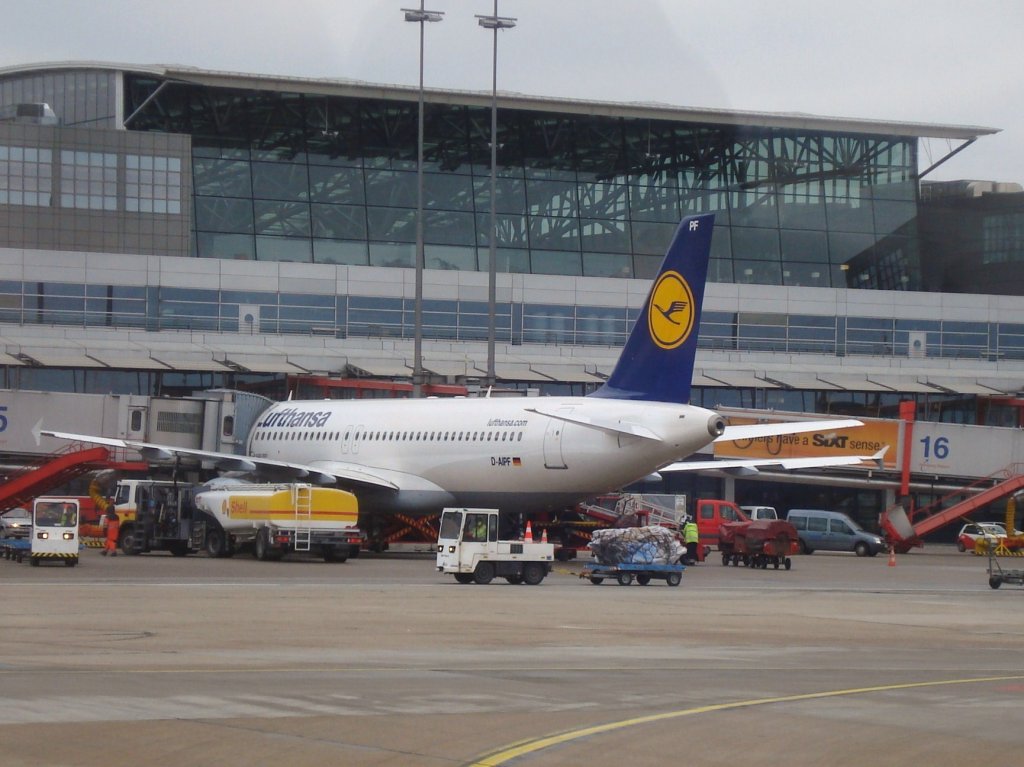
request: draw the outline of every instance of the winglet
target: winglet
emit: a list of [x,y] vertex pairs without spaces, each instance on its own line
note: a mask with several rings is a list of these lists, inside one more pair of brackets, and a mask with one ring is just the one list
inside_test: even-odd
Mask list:
[[590,396],[622,399],[688,403],[697,347],[699,322],[709,261],[714,214],[685,217],[677,229],[642,310],[608,381]]

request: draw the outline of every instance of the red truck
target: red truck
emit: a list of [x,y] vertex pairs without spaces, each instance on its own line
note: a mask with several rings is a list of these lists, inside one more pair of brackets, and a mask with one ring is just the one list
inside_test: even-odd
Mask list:
[[732,522],[745,522],[750,521],[748,516],[735,503],[726,500],[712,499],[697,499],[695,503],[693,514],[698,527],[701,546],[720,548],[719,529],[723,523]]

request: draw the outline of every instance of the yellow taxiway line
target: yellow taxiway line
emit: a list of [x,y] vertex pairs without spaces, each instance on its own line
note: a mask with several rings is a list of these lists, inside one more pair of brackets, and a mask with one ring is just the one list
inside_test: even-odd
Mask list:
[[1024,679],[1024,675],[1010,675],[909,683],[847,689],[723,703],[665,712],[587,727],[511,744],[469,763],[466,767],[500,767],[511,760],[575,740],[643,724],[714,712],[771,704],[802,701],[880,692],[964,684],[1012,681]]

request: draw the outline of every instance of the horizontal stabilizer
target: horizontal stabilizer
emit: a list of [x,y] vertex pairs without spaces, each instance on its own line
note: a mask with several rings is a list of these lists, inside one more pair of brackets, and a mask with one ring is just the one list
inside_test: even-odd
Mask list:
[[659,469],[659,473],[667,473],[689,471],[719,471],[737,476],[751,476],[764,469],[776,469],[789,470],[846,466],[856,466],[871,461],[879,468],[889,446],[870,456],[844,456],[789,458],[741,459],[730,459],[684,462],[677,462]]
[[831,420],[795,421],[733,425],[727,426],[723,434],[713,441],[718,442],[723,442],[747,439],[757,439],[771,436],[812,432],[822,432],[864,426],[863,422],[855,419],[835,419]]

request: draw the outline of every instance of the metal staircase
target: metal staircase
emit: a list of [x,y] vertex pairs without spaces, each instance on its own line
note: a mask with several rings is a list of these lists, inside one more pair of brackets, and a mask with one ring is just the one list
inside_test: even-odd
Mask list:
[[85,449],[70,449],[50,455],[26,465],[9,477],[7,482],[0,485],[0,511],[19,506],[26,506],[35,498],[63,485],[86,472],[110,467],[109,452],[106,447],[93,447]]
[[[920,546],[924,536],[960,519],[969,516],[982,507],[1010,496],[1024,488],[1024,464],[1011,464],[998,472],[944,496],[936,502],[909,515],[900,505],[882,513],[882,526],[887,536],[899,552],[914,546]],[[952,499],[969,493],[967,499],[948,505]]]

